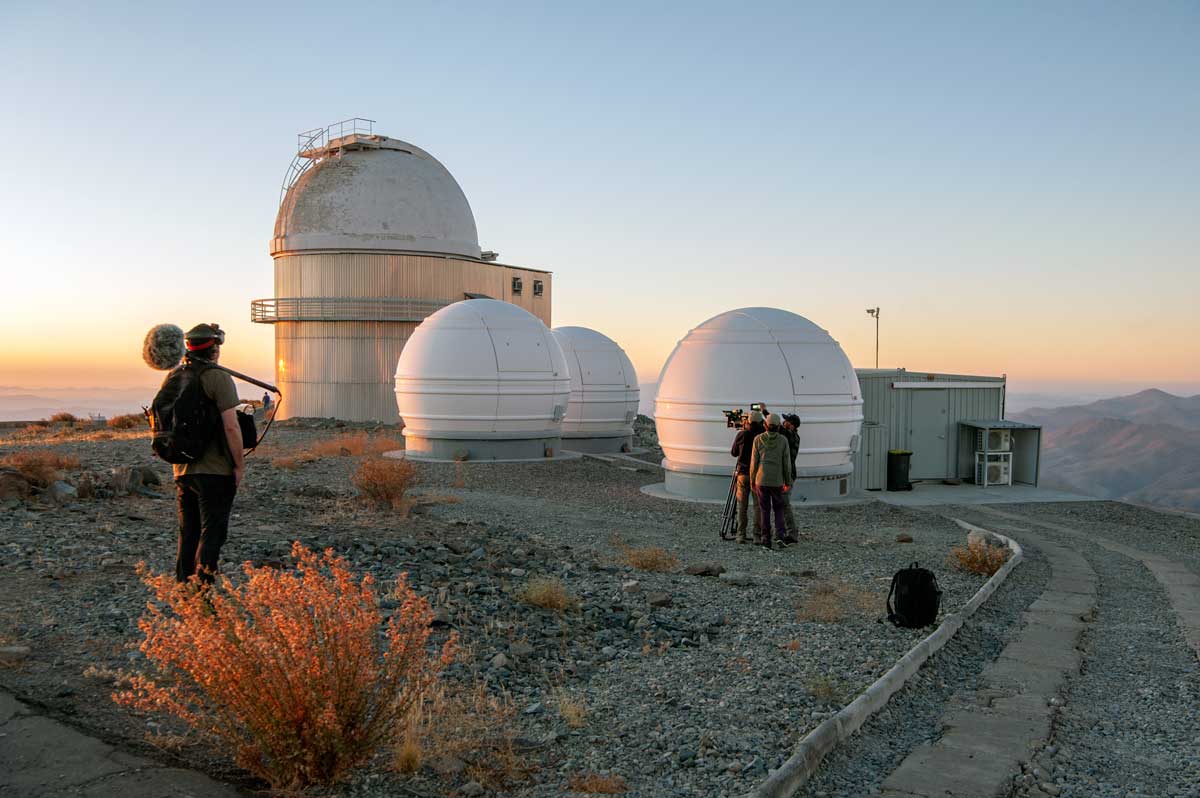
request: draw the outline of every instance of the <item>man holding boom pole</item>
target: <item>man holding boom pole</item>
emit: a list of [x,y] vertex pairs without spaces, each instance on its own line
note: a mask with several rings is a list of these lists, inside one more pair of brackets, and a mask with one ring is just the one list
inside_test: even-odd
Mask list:
[[200,401],[212,402],[218,422],[209,441],[198,458],[191,462],[173,465],[177,493],[179,533],[175,578],[183,582],[196,573],[203,582],[211,583],[217,574],[220,551],[227,538],[229,520],[235,495],[245,469],[242,433],[234,410],[240,401],[231,375],[216,366],[225,334],[218,325],[199,324],[185,334],[186,355],[180,368],[191,373],[186,376],[199,381],[201,392]]

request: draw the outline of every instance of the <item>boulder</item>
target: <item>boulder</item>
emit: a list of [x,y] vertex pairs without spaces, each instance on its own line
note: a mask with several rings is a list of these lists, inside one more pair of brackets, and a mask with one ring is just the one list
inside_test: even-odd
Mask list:
[[58,503],[64,503],[73,500],[77,497],[78,493],[75,487],[66,482],[61,480],[57,480],[51,484],[47,491],[51,499]]
[[911,535],[905,534],[903,533],[896,536],[896,543],[912,543],[914,539]]
[[719,579],[728,584],[740,586],[748,586],[754,584],[755,580],[751,574],[744,572],[726,572],[719,575]]
[[719,576],[727,571],[724,566],[716,563],[704,563],[688,566],[685,570],[686,574],[698,576]]

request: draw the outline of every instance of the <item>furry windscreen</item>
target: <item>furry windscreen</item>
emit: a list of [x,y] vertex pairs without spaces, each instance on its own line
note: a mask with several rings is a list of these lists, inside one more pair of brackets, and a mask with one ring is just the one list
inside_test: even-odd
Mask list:
[[184,331],[174,324],[160,324],[150,329],[145,338],[143,348],[143,359],[153,369],[165,371],[172,369],[180,363],[185,353]]

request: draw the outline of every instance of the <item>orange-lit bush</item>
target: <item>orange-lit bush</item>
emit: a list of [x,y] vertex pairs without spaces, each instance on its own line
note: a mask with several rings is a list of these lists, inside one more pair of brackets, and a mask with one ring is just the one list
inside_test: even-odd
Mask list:
[[1010,557],[1010,550],[1005,547],[992,546],[985,542],[974,541],[965,546],[952,547],[949,560],[952,565],[959,569],[990,577],[996,573]]
[[149,426],[146,415],[139,413],[114,416],[106,421],[109,428],[122,430],[140,428]]
[[77,458],[46,451],[26,451],[12,454],[0,458],[0,466],[15,469],[32,483],[41,487],[46,487],[62,476],[61,472],[79,468],[81,463]]
[[403,508],[405,494],[416,474],[416,466],[405,460],[379,459],[368,459],[362,463],[352,478],[352,482],[362,493],[367,500],[376,504],[396,508]]
[[400,576],[394,595],[401,603],[384,628],[370,575],[356,581],[343,560],[328,550],[321,557],[295,542],[296,571],[244,566],[245,580],[236,585],[226,578],[201,593],[195,583],[177,584],[172,576],[151,574],[143,564],[138,571],[154,595],[139,625],[145,637],[139,648],[154,666],[154,673],[134,676],[130,689],[113,694],[118,704],[174,715],[230,749],[238,764],[281,790],[334,782],[390,741],[412,704],[432,685],[441,669],[453,659],[456,642],[452,636],[437,652],[428,650],[432,609]]

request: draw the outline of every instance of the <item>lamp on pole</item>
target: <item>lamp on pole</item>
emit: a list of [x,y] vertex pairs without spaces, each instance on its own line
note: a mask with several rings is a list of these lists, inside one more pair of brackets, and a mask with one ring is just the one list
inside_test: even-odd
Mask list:
[[880,308],[878,307],[866,309],[866,313],[875,319],[876,334],[875,339],[875,368],[878,369],[879,365],[879,328]]

